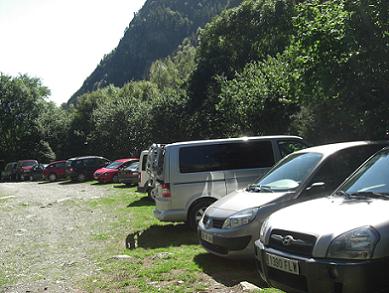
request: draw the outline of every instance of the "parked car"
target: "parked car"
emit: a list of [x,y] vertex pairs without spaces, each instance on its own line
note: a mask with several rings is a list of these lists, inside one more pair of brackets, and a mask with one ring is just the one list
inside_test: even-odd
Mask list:
[[9,162],[11,163],[7,163],[4,169],[1,174],[1,180],[4,181],[12,181],[16,180],[16,172],[17,162]]
[[118,182],[130,186],[138,184],[139,166],[140,165],[139,161],[137,161],[133,162],[124,168],[121,168],[118,174]]
[[66,160],[62,160],[60,161],[56,161],[51,163],[44,169],[43,174],[43,175],[45,179],[51,181],[49,182],[53,182],[59,179],[62,179],[66,177]]
[[147,192],[150,197],[151,189],[149,183],[150,178],[149,174],[146,169],[147,162],[149,150],[145,150],[141,152],[139,163],[138,178],[138,182],[137,191],[140,192]]
[[66,161],[66,173],[70,180],[75,181],[79,181],[81,182],[87,179],[92,179],[94,172],[98,169],[108,165],[110,162],[109,160],[103,157],[93,156],[86,156],[82,157],[78,157],[72,158]]
[[260,274],[270,285],[288,292],[315,292],[319,293],[330,292],[352,293],[373,292],[389,292],[389,280],[388,276],[389,260],[389,148],[379,152],[368,160],[331,195],[326,197],[291,206],[274,213],[265,222],[260,231],[260,239],[255,242],[257,263]]
[[44,170],[48,165],[46,164],[42,164],[38,163],[40,164],[33,166],[32,170],[31,171],[30,178],[29,176],[30,181],[36,181],[43,180],[44,178],[43,174]]
[[207,251],[219,256],[233,258],[254,258],[254,241],[258,238],[261,225],[268,216],[275,211],[287,206],[300,202],[327,195],[333,191],[360,165],[372,155],[389,144],[382,142],[349,142],[318,146],[294,152],[283,159],[265,175],[247,188],[235,191],[212,204],[205,212],[203,217],[198,226],[198,233],[201,244]]
[[38,165],[38,161],[34,160],[21,160],[17,162],[16,171],[16,180],[27,180],[31,176],[32,170],[34,166]]
[[156,166],[157,192],[155,196],[156,208],[154,212],[155,217],[162,221],[186,221],[192,229],[196,229],[198,223],[207,207],[218,199],[233,191],[244,187],[266,172],[279,160],[290,151],[305,148],[307,145],[302,138],[294,136],[264,136],[260,137],[222,139],[184,142],[165,145]]
[[102,183],[118,182],[118,176],[120,169],[125,168],[134,162],[138,162],[140,160],[137,158],[125,158],[123,159],[115,160],[108,165],[101,168],[95,171],[93,175],[94,179]]

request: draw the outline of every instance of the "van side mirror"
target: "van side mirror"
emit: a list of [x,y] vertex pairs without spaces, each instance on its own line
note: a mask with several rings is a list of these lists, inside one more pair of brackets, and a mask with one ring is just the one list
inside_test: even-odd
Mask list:
[[305,191],[311,191],[309,190],[315,189],[324,188],[326,184],[323,182],[315,182],[313,183],[305,189],[307,190]]

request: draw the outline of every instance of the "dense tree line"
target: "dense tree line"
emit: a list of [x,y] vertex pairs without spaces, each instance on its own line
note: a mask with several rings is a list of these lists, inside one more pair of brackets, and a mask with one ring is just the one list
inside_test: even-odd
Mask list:
[[37,80],[22,76],[15,78],[2,76],[0,80],[1,155],[8,159],[24,152],[32,155],[53,154],[62,157],[84,154],[98,154],[113,158],[137,154],[154,142],[165,143],[184,140],[249,135],[284,134],[297,134],[314,143],[321,143],[350,140],[386,138],[389,126],[389,2],[382,0],[336,0],[330,1],[246,0],[239,6],[225,11],[199,31],[196,38],[186,38],[172,55],[152,63],[146,79],[129,82],[120,87],[111,85],[80,96],[77,103],[65,109],[56,107],[46,101],[48,90]]

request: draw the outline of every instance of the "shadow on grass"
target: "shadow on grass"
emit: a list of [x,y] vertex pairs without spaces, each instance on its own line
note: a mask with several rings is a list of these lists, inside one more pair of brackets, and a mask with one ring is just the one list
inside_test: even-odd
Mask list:
[[161,226],[162,225],[154,225],[143,231],[139,231],[134,233],[129,234],[126,239],[126,248],[130,249],[143,248],[149,249],[160,248],[185,245],[198,244],[197,234],[189,229],[185,224],[181,224],[175,225],[174,224]]
[[114,188],[123,189],[127,189],[132,187],[134,186],[123,184],[119,185],[114,185]]
[[222,258],[208,253],[204,253],[195,256],[194,260],[204,272],[218,282],[223,284],[228,287],[232,287],[238,284],[243,281],[247,281],[260,287],[264,285],[261,283],[257,274],[254,260],[233,260]]
[[149,196],[144,196],[146,197],[140,198],[140,199],[129,204],[127,207],[136,207],[151,206],[155,205],[155,203],[153,199],[148,197]]

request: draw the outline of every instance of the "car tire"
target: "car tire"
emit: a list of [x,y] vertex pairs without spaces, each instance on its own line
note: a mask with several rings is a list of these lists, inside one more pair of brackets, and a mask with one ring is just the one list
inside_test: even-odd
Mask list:
[[207,207],[216,201],[212,199],[203,199],[194,204],[189,210],[188,219],[187,223],[191,229],[196,231],[197,229],[198,222],[199,222]]
[[113,184],[114,183],[118,183],[118,175],[114,175],[112,179]]
[[86,176],[82,173],[80,173],[79,175],[78,173],[77,180],[80,182],[82,182],[86,180]]
[[53,182],[57,180],[57,175],[55,173],[51,173],[50,175],[49,173],[48,180],[51,182]]
[[21,175],[20,176],[20,181],[25,181],[25,178],[23,174]]

